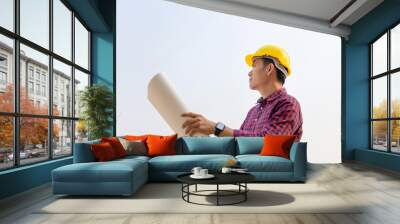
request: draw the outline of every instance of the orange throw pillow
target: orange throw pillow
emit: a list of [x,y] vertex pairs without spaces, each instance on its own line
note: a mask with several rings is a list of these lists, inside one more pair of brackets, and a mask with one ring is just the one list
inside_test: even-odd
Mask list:
[[148,156],[155,157],[153,156],[170,155],[175,155],[176,153],[176,146],[177,134],[169,136],[150,135],[148,136],[146,141],[148,148]]
[[123,146],[117,137],[103,137],[102,139],[101,137],[101,142],[109,142],[112,147],[114,151],[117,158],[125,157],[126,155],[126,151],[123,147]]
[[260,153],[260,155],[265,156],[278,156],[283,157],[287,159],[290,159],[290,149],[296,137],[297,136],[291,135],[265,135],[264,138],[264,142],[263,147]]
[[147,138],[149,135],[142,135],[138,136],[130,135],[126,135],[123,137],[127,140],[133,141],[140,140],[144,142],[145,142]]
[[112,160],[117,158],[117,155],[116,157],[115,152],[110,143],[106,142],[104,142],[97,144],[93,144],[91,145],[91,149],[96,159],[96,160],[101,162],[103,161],[107,161]]

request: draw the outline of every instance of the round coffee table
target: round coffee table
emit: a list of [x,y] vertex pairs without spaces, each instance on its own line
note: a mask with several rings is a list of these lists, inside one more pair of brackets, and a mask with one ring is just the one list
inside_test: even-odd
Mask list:
[[[182,199],[187,202],[190,203],[202,205],[217,205],[217,206],[238,204],[247,200],[247,193],[249,190],[246,184],[255,180],[255,177],[253,175],[246,173],[229,173],[225,174],[219,173],[215,173],[213,174],[215,177],[211,179],[194,179],[190,177],[191,173],[186,174],[178,175],[177,180],[182,183],[181,192],[182,190]],[[216,204],[207,204],[197,203],[189,200],[191,195],[197,196],[212,197],[216,197]],[[231,196],[241,196],[240,200],[229,203],[220,203],[221,197],[228,197]],[[216,190],[198,190],[196,185],[216,185]],[[238,190],[228,190],[220,189],[220,185],[234,185],[238,186]],[[190,186],[195,185],[195,191],[190,191]],[[204,193],[215,192],[215,194],[206,194]]]

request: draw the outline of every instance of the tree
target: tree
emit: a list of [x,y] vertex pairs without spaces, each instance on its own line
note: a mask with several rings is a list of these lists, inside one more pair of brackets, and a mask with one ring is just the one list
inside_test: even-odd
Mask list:
[[[400,121],[398,120],[393,120],[392,123],[392,140],[393,142],[397,141],[399,144],[400,136]],[[398,99],[394,99],[392,102],[392,117],[396,117],[399,118],[400,116],[400,100]]]
[[[377,138],[382,139],[386,139],[387,133],[387,122],[385,121],[376,121],[375,123],[374,121],[373,129],[374,139]],[[387,110],[387,100],[384,100],[379,103],[379,105],[373,108],[373,118],[386,118],[388,117]],[[391,121],[392,135],[392,142],[394,142],[399,141],[400,135],[400,122],[397,120],[393,121]],[[392,100],[391,109],[391,117],[400,117],[400,99],[396,98]]]
[[76,134],[78,139],[77,140],[77,141],[81,141],[84,140],[87,135],[87,126],[85,120],[80,119],[82,120],[78,120],[76,124],[76,132],[77,132]]
[[[44,118],[20,117],[20,134],[19,138],[20,142],[20,149],[24,149],[26,145],[33,145],[42,144],[43,146],[46,144],[48,137],[48,119]],[[8,148],[12,149],[13,143],[13,121],[11,116],[0,116],[0,123],[2,128],[0,130],[0,147]],[[44,106],[36,105],[30,100],[27,92],[24,87],[20,87],[20,108],[22,113],[27,114],[47,114],[48,106]],[[13,112],[14,101],[13,94],[14,89],[12,84],[7,86],[5,93],[0,93],[0,105],[1,111],[9,112]],[[53,128],[53,138],[59,137],[59,128],[55,125]],[[57,109],[54,113],[60,113]]]
[[0,149],[5,148],[12,148],[13,144],[13,122],[12,117],[6,116],[0,116]]
[[[12,117],[8,116],[0,116],[0,148],[11,148],[12,150],[13,142],[13,121]],[[6,92],[2,93],[0,93],[0,111],[5,112],[12,112],[13,110],[14,102],[13,104],[14,99],[13,94],[13,86],[9,84],[6,88]]]
[[95,139],[106,136],[110,136],[108,129],[112,126],[113,102],[113,95],[111,91],[105,86],[100,84],[96,84],[92,86],[87,86],[80,94],[80,106],[83,110],[82,116],[85,125],[87,125],[89,133],[89,139]]
[[[373,122],[373,133],[374,139],[377,138],[382,140],[387,138],[387,122],[385,121],[379,121],[377,122]],[[384,100],[380,102],[378,106],[373,108],[373,118],[386,118],[387,116],[387,100]]]

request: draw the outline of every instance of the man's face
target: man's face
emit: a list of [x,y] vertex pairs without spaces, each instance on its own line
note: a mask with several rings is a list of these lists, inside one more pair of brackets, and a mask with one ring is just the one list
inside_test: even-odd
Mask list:
[[256,90],[261,86],[263,86],[269,82],[271,78],[271,74],[272,68],[271,69],[272,64],[268,64],[267,66],[261,58],[254,57],[253,60],[253,66],[251,70],[248,74],[249,78],[249,85],[250,89],[255,90]]

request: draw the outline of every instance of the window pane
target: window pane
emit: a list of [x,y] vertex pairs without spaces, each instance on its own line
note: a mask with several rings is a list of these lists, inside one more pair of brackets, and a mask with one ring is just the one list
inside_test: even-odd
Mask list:
[[53,62],[53,114],[59,116],[68,117],[72,117],[72,85],[71,66],[65,64],[59,61],[54,59]]
[[391,151],[393,152],[400,153],[400,120],[395,120],[391,121],[391,142],[392,140]]
[[387,33],[380,38],[373,44],[373,53],[372,51],[373,57],[373,75],[376,75],[387,71]]
[[59,0],[53,0],[53,18],[54,16],[53,25],[53,51],[58,54],[70,60],[71,60],[71,52],[72,44],[71,46],[72,24],[71,25],[72,12]]
[[373,118],[386,118],[387,116],[387,77],[385,76],[373,80]]
[[5,112],[13,112],[14,102],[14,93],[13,60],[13,40],[2,35],[0,35],[0,111]]
[[0,170],[5,168],[12,167],[14,163],[13,148],[13,118],[9,116],[0,116],[0,166]]
[[81,112],[80,101],[80,96],[81,92],[85,89],[85,87],[89,85],[89,75],[80,71],[80,70],[75,69],[75,117],[80,117]]
[[79,120],[75,122],[75,143],[87,141],[88,139],[88,131],[87,127],[86,122],[82,120]]
[[30,114],[35,114],[48,115],[48,106],[49,102],[48,97],[48,64],[49,58],[48,56],[37,51],[22,44],[21,43],[20,64],[20,80],[21,84],[20,91],[20,107],[21,113]]
[[48,48],[49,42],[49,0],[20,0],[20,31],[22,36],[43,47]]
[[1,26],[11,31],[15,30],[13,28],[13,19],[14,13],[13,4],[13,0],[1,0],[0,3],[0,7],[1,11],[0,16],[0,26]]
[[23,117],[20,120],[20,164],[34,163],[35,162],[48,159],[49,158],[48,147],[48,119]]
[[372,128],[373,136],[372,134],[373,142],[373,149],[385,151],[387,151],[387,121],[373,121],[372,124]]
[[396,73],[391,75],[391,116],[394,117],[400,118],[400,72]]
[[72,121],[70,120],[54,120],[53,123],[53,155],[54,157],[58,157],[72,154]]
[[86,29],[80,22],[76,17],[75,19],[75,63],[83,67],[84,68],[89,69],[89,59],[88,61],[89,53],[89,33]]
[[400,24],[391,30],[391,69],[394,69],[400,67]]

